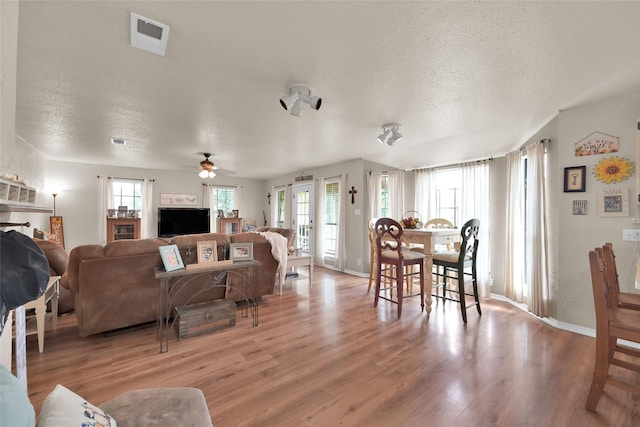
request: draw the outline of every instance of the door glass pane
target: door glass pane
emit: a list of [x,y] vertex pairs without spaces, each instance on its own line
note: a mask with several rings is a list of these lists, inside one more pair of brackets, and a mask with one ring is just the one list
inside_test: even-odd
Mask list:
[[339,210],[339,182],[329,182],[325,184],[325,223],[322,232],[324,254],[323,255],[326,266],[335,266],[337,246],[338,216]]

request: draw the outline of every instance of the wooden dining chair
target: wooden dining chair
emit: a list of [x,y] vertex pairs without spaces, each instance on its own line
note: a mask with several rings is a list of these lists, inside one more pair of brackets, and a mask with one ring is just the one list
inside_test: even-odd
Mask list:
[[640,294],[624,292],[620,292],[619,279],[612,243],[608,242],[603,245],[603,247],[595,248],[596,251],[603,261],[605,274],[607,279],[607,284],[610,292],[615,293],[614,297],[618,302],[618,306],[629,309],[640,310]]
[[[477,282],[477,254],[479,243],[479,219],[471,219],[464,224],[461,230],[461,242],[458,250],[451,251],[435,252],[433,255],[433,263],[434,267],[442,267],[442,273],[439,268],[434,271],[433,276],[440,279],[434,287],[436,290],[434,296],[444,301],[449,300],[458,302],[460,306],[463,322],[467,324],[467,309],[475,305],[479,314],[482,315],[480,305]],[[457,283],[457,297],[453,297],[447,294],[448,281],[455,280]],[[473,296],[474,302],[467,308],[466,296]],[[467,293],[466,288],[466,283],[471,283],[472,289],[472,293]],[[442,287],[442,295],[438,295],[437,289]]]
[[[398,222],[390,218],[379,218],[375,224],[375,246],[376,268],[375,282],[376,286],[374,303],[374,307],[377,307],[379,299],[387,300],[398,305],[398,318],[401,318],[403,299],[412,295],[404,295],[403,287],[405,279],[413,280],[413,276],[418,274],[420,285],[420,297],[422,310],[424,310],[424,254],[404,249],[402,243],[403,228]],[[413,268],[407,270],[406,267],[418,266],[417,274]],[[382,282],[387,278],[389,284],[383,287]],[[393,293],[395,288],[396,299]]]
[[[423,229],[453,229],[455,225],[448,220],[444,218],[434,218],[429,220],[424,224]],[[455,248],[453,242],[443,245],[445,250],[454,250]],[[436,251],[444,249],[442,248],[435,247]]]
[[640,357],[640,350],[618,343],[619,339],[635,343],[640,343],[640,315],[636,310],[620,307],[616,292],[612,290],[613,284],[608,283],[610,275],[605,272],[605,264],[600,251],[593,250],[589,252],[589,260],[596,317],[596,353],[593,376],[585,406],[587,410],[595,412],[598,403],[602,395],[606,384],[614,386],[635,394],[640,394],[640,387],[636,384],[612,375],[609,370],[611,365],[635,372],[640,372],[640,365],[618,357],[622,354],[636,358]]

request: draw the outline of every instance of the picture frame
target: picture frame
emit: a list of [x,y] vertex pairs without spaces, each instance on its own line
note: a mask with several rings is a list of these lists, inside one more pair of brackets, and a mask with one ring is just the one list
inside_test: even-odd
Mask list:
[[159,247],[159,251],[162,259],[165,270],[168,272],[176,270],[183,269],[184,265],[177,245],[173,244]]
[[574,167],[564,167],[564,192],[586,192],[586,166],[576,166]]
[[218,209],[217,212],[217,217],[220,218],[225,218],[225,215],[224,210],[220,209]]
[[218,261],[217,248],[217,241],[197,241],[197,256],[198,264],[214,263]]
[[63,220],[61,216],[50,216],[50,234],[53,240],[62,246],[62,248],[65,248],[64,237]]
[[230,248],[230,259],[234,261],[248,261],[253,260],[253,243],[231,243]]
[[193,206],[198,206],[198,196],[195,194],[184,194],[164,193],[160,193],[160,205],[170,205]]
[[239,218],[239,210],[235,209],[233,210],[232,211],[233,217],[235,218]]
[[614,189],[609,189],[598,191],[598,209],[600,217],[622,217],[629,216],[629,190],[626,188],[618,188]]

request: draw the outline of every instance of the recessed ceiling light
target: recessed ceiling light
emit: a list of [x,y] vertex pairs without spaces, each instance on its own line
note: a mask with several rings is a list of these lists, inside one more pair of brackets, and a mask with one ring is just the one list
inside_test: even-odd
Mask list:
[[116,145],[122,145],[122,146],[126,145],[126,140],[123,138],[111,138],[111,144]]

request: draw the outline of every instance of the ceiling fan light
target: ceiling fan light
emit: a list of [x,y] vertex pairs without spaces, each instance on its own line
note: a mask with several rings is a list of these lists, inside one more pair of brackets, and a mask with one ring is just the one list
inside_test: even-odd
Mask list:
[[199,177],[203,178],[203,179],[208,177],[209,173],[207,170],[201,170],[199,173]]

